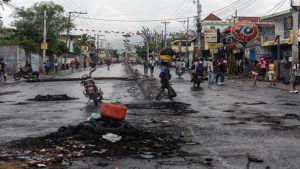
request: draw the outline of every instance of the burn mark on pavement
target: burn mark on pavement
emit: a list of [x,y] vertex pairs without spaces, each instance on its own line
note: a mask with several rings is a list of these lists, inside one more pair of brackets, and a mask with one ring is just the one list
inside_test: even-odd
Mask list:
[[61,94],[63,95],[38,95],[34,98],[33,99],[29,99],[27,100],[34,101],[60,101],[71,100],[75,100],[79,98],[76,98],[70,97],[65,94]]

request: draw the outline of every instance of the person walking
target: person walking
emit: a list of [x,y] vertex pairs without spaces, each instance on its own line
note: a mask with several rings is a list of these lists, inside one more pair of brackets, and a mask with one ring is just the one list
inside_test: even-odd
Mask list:
[[220,62],[218,58],[217,60],[213,61],[213,67],[215,79],[215,83],[218,84],[219,84],[220,71],[219,62]]
[[260,72],[263,77],[265,78],[266,76],[267,64],[263,57],[262,57],[259,63],[260,68]]
[[107,70],[110,70],[111,60],[109,57],[106,62],[107,68]]
[[251,67],[251,72],[253,84],[252,85],[253,87],[257,87],[257,77],[259,73],[260,69],[260,68],[259,64],[257,60],[256,59]]
[[162,93],[166,91],[164,90],[167,89],[169,99],[172,100],[172,96],[170,94],[170,85],[169,81],[171,78],[170,70],[169,68],[170,66],[168,62],[166,62],[162,61],[161,64],[163,68],[162,67],[161,72],[159,76],[161,80],[161,87],[154,100],[155,102],[155,100],[159,100],[161,96]]
[[56,58],[54,64],[55,72],[58,73],[58,65],[59,65],[57,60]]
[[207,65],[208,80],[209,85],[210,84],[213,84],[214,82],[214,68],[212,58],[211,56],[208,60]]
[[151,75],[152,76],[153,76],[155,64],[155,61],[153,57],[152,57],[149,64]]
[[300,79],[300,58],[297,63],[293,65],[293,73],[295,77],[294,78],[293,86],[293,90],[289,92],[294,93],[298,93],[298,89],[297,91],[296,88],[295,89],[297,83],[299,83]]
[[268,64],[268,74],[270,85],[271,86],[275,86],[276,85],[275,82],[276,77],[275,68],[274,60],[272,59],[270,62],[269,66]]
[[290,75],[291,71],[292,65],[291,61],[289,61],[289,57],[285,57],[281,62],[282,65],[283,63],[284,70],[284,74],[283,83],[285,84],[289,84],[291,79],[291,73]]
[[43,65],[44,63],[44,67],[46,74],[49,74],[50,66],[49,60],[45,60],[47,61],[44,61]]
[[218,84],[223,85],[224,85],[225,81],[225,75],[227,71],[227,61],[223,59],[222,58],[219,64],[220,72],[220,83]]
[[87,67],[87,56],[85,54],[83,62],[84,69],[88,68]]
[[74,59],[72,59],[72,61],[70,63],[71,71],[73,72],[74,71],[75,63]]
[[143,66],[144,64],[144,75],[148,75],[148,73],[149,63],[147,57],[144,61]]
[[6,65],[4,61],[3,57],[0,57],[0,79],[4,81],[4,83],[7,79],[6,74]]

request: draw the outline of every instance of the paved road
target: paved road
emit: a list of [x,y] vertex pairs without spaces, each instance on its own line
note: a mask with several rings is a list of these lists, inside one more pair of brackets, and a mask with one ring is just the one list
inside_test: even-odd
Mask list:
[[[178,95],[173,101],[188,103],[191,104],[192,109],[198,111],[198,113],[193,113],[182,116],[168,116],[167,119],[175,122],[185,130],[185,136],[200,144],[192,149],[187,147],[190,153],[195,153],[200,157],[204,155],[212,157],[215,161],[216,168],[246,168],[248,162],[247,157],[247,153],[264,161],[264,163],[250,163],[248,168],[264,168],[267,166],[278,169],[284,168],[295,169],[300,167],[300,111],[299,94],[291,94],[286,90],[266,87],[266,83],[260,83],[258,88],[252,88],[250,81],[242,81],[228,80],[224,86],[213,85],[209,86],[206,82],[202,84],[200,89],[192,87],[189,76],[185,74],[182,79],[178,79],[172,69],[172,79],[173,87],[176,91]],[[158,77],[159,70],[155,69],[154,78]],[[142,66],[137,66],[138,70],[142,73]],[[161,102],[168,101],[167,99]]]
[[[97,168],[99,161],[108,162],[109,166],[102,168],[159,168],[163,169],[170,168],[175,169],[188,168],[203,169],[208,168],[225,169],[246,169],[264,169],[268,166],[272,169],[297,169],[300,165],[300,129],[299,94],[291,94],[284,90],[264,87],[252,88],[249,81],[227,81],[224,86],[209,86],[206,82],[202,84],[200,89],[195,89],[189,81],[189,77],[186,73],[182,79],[177,79],[174,73],[172,80],[173,86],[178,95],[171,103],[167,98],[158,102],[162,105],[168,105],[175,102],[174,106],[163,109],[152,101],[159,86],[158,71],[156,68],[154,78],[141,76],[137,81],[97,81],[105,93],[106,102],[116,102],[132,104],[126,120],[133,125],[146,127],[151,131],[162,131],[172,133],[176,136],[180,135],[182,139],[191,144],[183,144],[181,148],[184,153],[172,158],[165,159],[143,160],[132,157],[113,157],[109,159],[93,158],[87,158],[83,161],[78,161],[67,168]],[[23,83],[16,86],[0,89],[0,101],[4,101],[0,106],[1,113],[0,128],[1,142],[29,136],[37,136],[49,133],[56,130],[62,125],[76,124],[85,120],[92,111],[97,111],[97,107],[85,105],[86,100],[81,93],[81,86],[74,82],[58,82],[56,83],[45,83],[29,84]],[[25,100],[39,94],[53,94],[64,93],[70,96],[79,98],[79,100],[53,103],[49,102],[38,103]],[[123,67],[115,67],[116,74],[125,75]],[[207,158],[213,159],[211,165],[204,163]],[[105,68],[99,70],[99,73],[108,74]],[[19,102],[30,103],[23,105],[15,105]],[[138,71],[143,72],[141,66],[137,66]],[[11,94],[2,94],[7,91],[11,91]],[[180,107],[176,108],[176,104],[186,107]]]
[[[0,91],[0,143],[6,142],[15,139],[44,135],[57,130],[60,127],[64,125],[73,125],[85,121],[92,112],[98,112],[98,108],[91,102],[87,106],[88,99],[83,95],[82,91],[83,87],[80,85],[80,81],[76,82],[60,82],[38,83],[27,83],[23,82],[13,86],[9,85],[1,86]],[[97,85],[104,91],[104,102],[126,102],[130,101],[130,98],[126,98],[127,87],[119,87],[126,85],[126,82],[109,80],[102,81],[96,81]],[[67,94],[68,96],[78,98],[78,100],[57,102],[41,102],[29,101],[26,99],[31,99],[38,95],[47,95],[49,94]],[[106,67],[98,68],[94,75],[101,76],[113,74],[117,76],[127,76],[123,68],[119,65],[113,65],[111,70],[107,72]],[[78,72],[66,77],[79,77],[83,74],[89,71],[85,71],[83,72]],[[126,93],[121,97],[118,93]]]

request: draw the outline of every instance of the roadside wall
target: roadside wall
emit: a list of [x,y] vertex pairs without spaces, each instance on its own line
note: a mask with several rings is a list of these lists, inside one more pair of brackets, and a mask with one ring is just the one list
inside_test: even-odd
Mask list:
[[8,74],[12,74],[18,69],[19,65],[24,66],[25,66],[27,57],[26,56],[25,50],[17,46],[0,46],[0,57],[3,57],[5,62],[6,62],[7,66],[7,72]]

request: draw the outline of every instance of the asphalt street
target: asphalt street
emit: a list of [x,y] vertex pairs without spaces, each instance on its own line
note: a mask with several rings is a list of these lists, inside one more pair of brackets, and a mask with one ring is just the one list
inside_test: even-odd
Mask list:
[[[185,74],[182,79],[178,79],[172,70],[172,84],[177,93],[177,97],[172,102],[166,98],[156,102],[152,102],[160,85],[158,80],[159,68],[155,69],[154,77],[144,76],[142,66],[134,66],[140,73],[136,81],[115,81],[111,80],[97,81],[97,85],[101,87],[104,92],[104,102],[109,102],[125,104],[129,107],[126,121],[134,126],[143,127],[150,131],[171,133],[175,137],[179,137],[184,141],[181,145],[181,152],[171,158],[159,158],[148,160],[137,158],[133,156],[122,156],[106,158],[96,157],[87,157],[83,160],[76,160],[72,166],[55,166],[55,168],[99,168],[99,161],[108,163],[102,168],[157,168],[165,169],[170,168],[174,169],[189,168],[202,169],[206,168],[227,169],[263,169],[267,168],[276,169],[298,169],[300,165],[300,129],[299,94],[291,94],[284,90],[266,87],[262,85],[253,89],[250,82],[246,80],[227,80],[223,86],[208,85],[206,81],[202,83],[200,88],[194,88],[189,80],[189,74]],[[87,105],[87,100],[82,93],[82,86],[77,82],[52,82],[50,83],[21,83],[14,86],[5,86],[0,88],[0,142],[2,143],[22,138],[42,136],[55,131],[61,126],[72,125],[85,121],[90,114],[99,110],[93,104]],[[33,98],[37,95],[46,95],[49,94],[66,94],[71,97],[79,98],[77,100],[58,102],[36,102],[26,100]],[[95,72],[95,76],[128,76],[121,65],[112,65],[109,71],[104,67]],[[79,77],[85,72],[77,72],[66,77]]]

